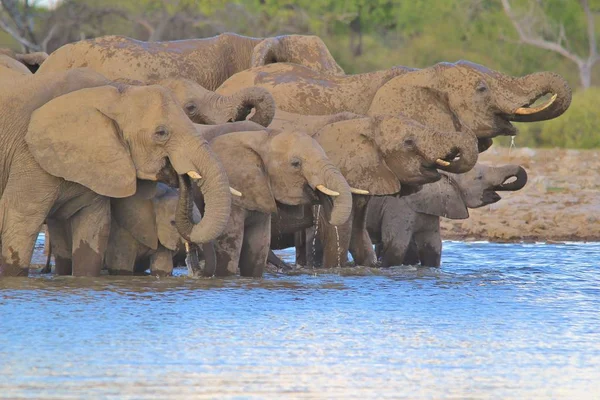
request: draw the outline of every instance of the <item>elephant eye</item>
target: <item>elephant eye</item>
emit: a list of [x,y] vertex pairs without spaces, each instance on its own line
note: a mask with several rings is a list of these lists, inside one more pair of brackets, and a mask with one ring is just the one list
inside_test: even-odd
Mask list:
[[477,92],[482,93],[486,92],[488,89],[487,85],[486,83],[482,81],[477,85],[476,90]]
[[414,139],[410,138],[404,140],[404,146],[408,148],[413,148],[415,146],[415,142]]
[[162,142],[168,139],[169,135],[169,132],[167,128],[163,126],[158,126],[154,134],[155,140]]
[[188,114],[191,115],[195,114],[197,110],[197,106],[193,103],[189,103],[185,105],[185,109]]
[[293,158],[291,162],[291,165],[295,168],[300,168],[302,164],[302,162],[301,160],[297,158]]

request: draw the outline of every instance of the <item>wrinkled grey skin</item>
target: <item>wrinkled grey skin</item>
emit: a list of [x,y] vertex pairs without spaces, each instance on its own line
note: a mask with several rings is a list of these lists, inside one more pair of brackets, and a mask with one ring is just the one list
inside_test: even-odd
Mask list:
[[[184,241],[174,225],[179,196],[177,190],[164,184],[147,181],[138,181],[138,189],[135,195],[120,199],[111,199],[111,225],[107,250],[105,254],[104,265],[112,275],[125,275],[142,274],[149,268],[152,276],[166,276],[172,274],[173,266],[173,255],[179,248],[184,249]],[[51,249],[56,261],[55,273],[60,275],[65,273],[65,265],[71,265],[71,253],[69,237],[62,237],[64,233],[59,223],[51,219],[48,224],[48,229],[52,234]],[[194,223],[198,223],[201,218],[198,209],[194,207],[193,214]],[[198,269],[198,265],[191,268]]]
[[205,142],[196,138],[194,126],[166,89],[158,86],[136,87],[114,84],[95,72],[83,69],[76,69],[62,72],[28,75],[3,84],[4,95],[0,99],[0,161],[5,168],[0,175],[0,228],[2,248],[0,276],[27,276],[35,241],[45,219],[57,221],[72,243],[73,275],[100,275],[110,227],[110,199],[131,196],[136,192],[136,179],[157,180],[165,169],[177,175],[193,170],[204,176],[202,187],[206,200],[206,213],[202,222],[193,226],[191,237],[198,243],[208,242],[218,236],[226,224],[230,209],[229,185],[224,170]]
[[[432,128],[446,132],[453,131],[468,132],[478,137],[481,152],[490,146],[493,138],[499,135],[513,135],[517,133],[511,122],[527,122],[542,121],[558,117],[568,109],[572,95],[567,82],[559,75],[549,72],[539,72],[520,77],[512,77],[468,61],[459,61],[455,63],[441,63],[422,69],[395,67],[385,70],[345,76],[327,76],[299,65],[280,63],[254,68],[237,73],[222,84],[216,92],[227,95],[246,87],[259,86],[268,89],[276,100],[277,107],[285,111],[308,115],[320,115],[349,112],[365,115],[395,115],[402,114]],[[520,109],[529,107],[539,98],[549,93],[556,94],[556,100],[548,107],[542,110],[532,107],[524,113]]]
[[344,74],[342,68],[338,65],[321,39],[316,36],[304,35],[286,35],[269,38],[253,38],[230,33],[224,33],[211,38],[158,42],[144,42],[121,36],[106,36],[65,45],[52,53],[44,63],[38,72],[57,71],[86,66],[113,80],[121,78],[139,80],[147,83],[158,80],[172,78],[182,78],[191,80],[210,90],[216,90],[229,76],[252,67],[281,62],[298,63],[321,73],[340,75]]
[[[180,235],[174,225],[179,196],[177,190],[162,184],[158,184],[154,196],[150,198],[137,194],[128,198],[111,200],[113,216],[109,238],[109,243],[105,258],[105,264],[111,274],[129,275],[135,273],[142,273],[149,268],[152,275],[157,276],[171,275],[173,268],[173,255],[178,249],[184,247],[184,240]],[[200,213],[195,206],[192,214],[195,223],[200,222]]]
[[496,202],[501,199],[497,191],[518,191],[527,183],[527,173],[523,168],[517,165],[491,166],[477,164],[474,169],[462,175],[450,174],[435,183],[424,185],[421,191],[405,197],[386,196],[373,198],[369,203],[367,209],[367,229],[372,242],[378,246],[382,267],[397,265],[414,265],[419,263],[424,266],[435,267],[440,265],[442,250],[440,231],[440,217],[455,219],[465,219],[469,216],[468,209],[482,207]]
[[[243,276],[258,277],[262,276],[266,263],[271,235],[271,215],[277,211],[277,202],[294,206],[320,202],[326,205],[328,222],[334,225],[344,224],[350,215],[351,199],[350,188],[339,170],[333,165],[317,142],[305,133],[256,129],[237,132],[233,126],[253,128],[251,122],[239,122],[222,126],[198,126],[199,134],[210,142],[212,148],[221,159],[227,171],[231,184],[243,191],[242,197],[234,197],[229,223],[223,234],[214,242],[216,257],[216,274],[220,276],[239,273]],[[321,184],[340,194],[330,199],[314,189]]]

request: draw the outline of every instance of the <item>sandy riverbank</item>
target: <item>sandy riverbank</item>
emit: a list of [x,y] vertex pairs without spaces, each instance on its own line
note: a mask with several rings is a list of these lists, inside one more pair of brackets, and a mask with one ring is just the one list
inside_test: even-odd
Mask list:
[[442,220],[443,239],[506,241],[600,241],[600,150],[537,149],[515,148],[511,149],[494,146],[480,156],[480,162],[492,165],[515,163],[521,165],[527,170],[529,178],[527,185],[518,192],[501,192],[502,200],[495,204],[480,209],[470,210],[470,218],[466,220]]

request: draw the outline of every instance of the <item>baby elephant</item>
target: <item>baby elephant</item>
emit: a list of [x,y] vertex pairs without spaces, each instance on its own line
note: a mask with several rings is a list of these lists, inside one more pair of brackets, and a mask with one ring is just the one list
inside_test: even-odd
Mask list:
[[377,245],[381,259],[381,266],[386,267],[394,265],[412,265],[420,263],[424,266],[436,267],[440,265],[442,248],[440,232],[440,217],[455,219],[465,219],[469,217],[468,208],[476,208],[497,202],[502,198],[495,191],[514,191],[522,189],[527,181],[527,172],[519,165],[489,166],[478,164],[470,171],[463,174],[444,173],[445,177],[434,183],[424,185],[421,191],[404,197],[395,197],[389,196],[372,198],[368,205],[367,214],[367,229],[372,242]]
[[[179,196],[177,190],[159,182],[155,190],[144,191],[140,190],[133,196],[121,199],[112,199],[111,206],[113,215],[109,239],[109,244],[105,257],[105,264],[111,274],[129,275],[143,273],[149,268],[152,275],[162,276],[171,275],[173,268],[173,257],[176,250],[183,247],[185,242],[176,229],[174,222]],[[200,221],[200,211],[194,206],[193,217],[195,223]]]

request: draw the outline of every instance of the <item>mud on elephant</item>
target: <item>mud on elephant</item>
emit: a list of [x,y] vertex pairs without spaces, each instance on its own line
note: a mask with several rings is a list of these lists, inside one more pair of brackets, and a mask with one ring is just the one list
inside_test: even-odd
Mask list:
[[527,181],[527,172],[519,165],[490,166],[479,164],[470,171],[462,175],[448,174],[437,182],[425,185],[421,191],[405,197],[384,196],[372,199],[367,208],[367,229],[373,243],[377,245],[382,267],[396,265],[414,265],[420,263],[424,266],[436,267],[441,264],[442,244],[440,232],[440,217],[455,219],[465,219],[469,217],[468,209],[481,207],[501,200],[498,191],[517,191],[524,187]]
[[[441,176],[437,169],[460,173],[467,171],[475,165],[478,156],[477,141],[474,136],[457,132],[441,132],[422,125],[408,118],[389,116],[379,116],[345,120],[327,124],[312,136],[321,146],[332,161],[340,170],[350,185],[363,190],[354,192],[351,219],[344,225],[334,228],[323,219],[320,211],[305,209],[299,220],[291,218],[275,220],[282,226],[274,226],[274,248],[279,241],[282,246],[292,242],[290,236],[294,227],[298,230],[316,225],[308,235],[318,233],[319,239],[324,245],[322,265],[328,267],[346,264],[349,249],[356,261],[368,266],[375,263],[375,256],[365,243],[370,242],[366,230],[366,206],[371,196],[377,196],[413,192],[421,185],[439,180]],[[305,245],[313,242],[313,237],[296,237],[298,263],[311,266],[321,264],[320,260],[311,258],[315,253]]]
[[44,220],[52,219],[61,225],[71,243],[74,275],[99,275],[110,228],[110,199],[131,196],[136,192],[138,180],[157,180],[167,169],[171,174],[203,176],[199,183],[206,200],[205,218],[188,233],[192,241],[199,243],[207,242],[218,236],[226,225],[230,211],[230,199],[227,175],[206,142],[197,138],[194,126],[166,89],[158,86],[138,87],[113,84],[94,72],[76,69],[64,72],[29,75],[6,84],[4,90],[10,94],[0,100],[0,127],[2,131],[0,159],[5,166],[0,193],[2,259],[0,275],[27,275],[35,240]]
[[[257,130],[228,133],[234,124],[227,124],[223,127],[198,126],[199,134],[210,138],[210,145],[222,161],[232,185],[237,185],[244,194],[232,200],[232,214],[225,232],[215,241],[216,261],[216,275],[237,274],[238,268],[241,276],[262,277],[269,249],[271,234],[271,214],[277,212],[277,203],[292,205],[323,204],[329,224],[340,225],[348,219],[351,209],[351,190],[341,173],[328,158],[323,150],[316,141],[304,133],[261,129],[256,123]],[[247,125],[251,123],[237,123]]]
[[273,63],[286,62],[301,64],[320,73],[340,75],[344,73],[342,69],[336,62],[321,39],[317,36],[289,35],[267,38],[253,38],[230,33],[225,33],[211,38],[158,42],[144,42],[121,36],[107,36],[68,44],[53,52],[40,69],[40,72],[58,71],[85,66],[103,74],[110,79],[124,78],[149,82],[173,77],[189,79],[210,90],[215,90],[229,77],[235,73],[249,68]]
[[[244,87],[259,86],[268,89],[274,97],[278,107],[285,111],[308,115],[332,114],[345,111],[366,115],[395,115],[402,114],[428,126],[445,131],[471,131],[479,138],[481,152],[489,147],[493,137],[500,135],[513,135],[517,132],[511,122],[530,122],[547,120],[558,117],[569,107],[571,100],[571,91],[566,81],[555,73],[541,72],[519,77],[512,77],[467,61],[461,61],[454,63],[441,63],[422,69],[399,67],[368,73],[343,76],[327,76],[299,65],[281,63],[254,68],[238,73],[227,80],[216,92],[223,94],[230,94]],[[537,106],[532,104],[545,95],[552,95],[544,104]]]

